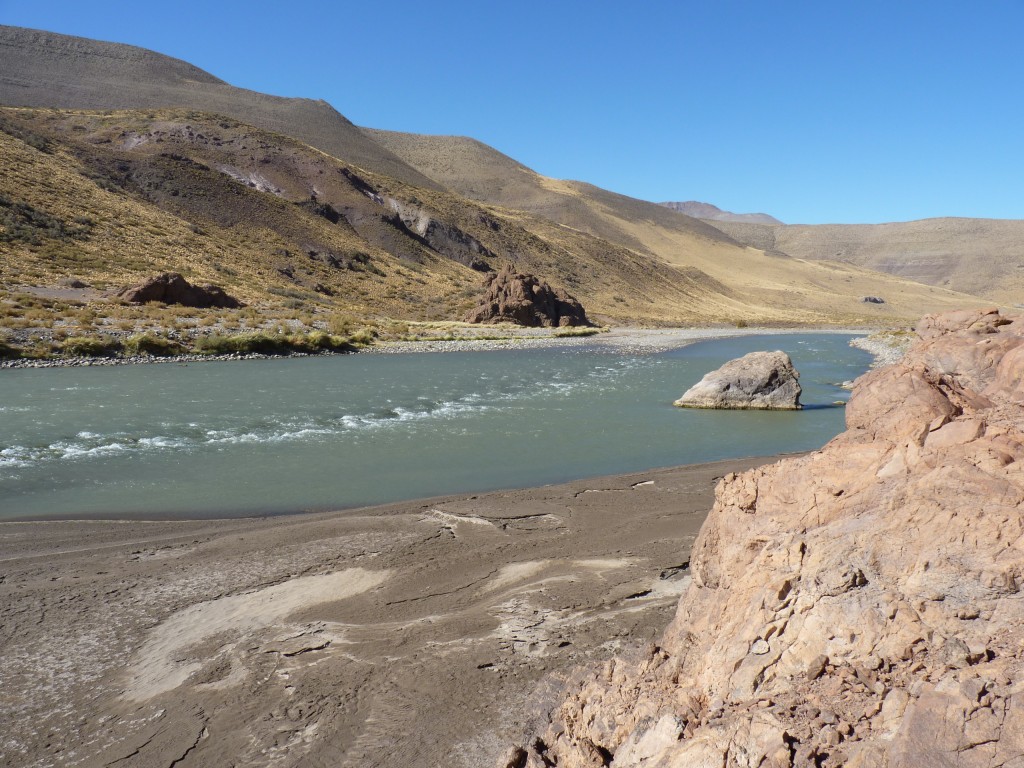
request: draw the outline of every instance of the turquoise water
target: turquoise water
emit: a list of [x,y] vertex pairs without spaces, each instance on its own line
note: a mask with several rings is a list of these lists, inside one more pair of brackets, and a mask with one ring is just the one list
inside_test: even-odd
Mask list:
[[[705,342],[666,352],[636,354],[584,347],[491,352],[361,355],[205,363],[0,371],[0,518],[137,516],[146,517],[252,515],[348,507],[442,494],[538,485],[582,477],[728,458],[815,449],[843,429],[844,410],[832,404],[848,395],[836,385],[865,371],[870,356],[847,345],[850,337],[831,333],[743,337]],[[802,376],[804,412],[742,412],[682,410],[670,403],[708,371],[748,351],[787,350]]]

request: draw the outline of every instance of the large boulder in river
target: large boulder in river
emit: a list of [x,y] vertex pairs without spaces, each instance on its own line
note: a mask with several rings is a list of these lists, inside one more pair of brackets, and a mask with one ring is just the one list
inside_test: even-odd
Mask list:
[[142,304],[155,301],[167,304],[175,304],[198,308],[240,308],[244,305],[221,288],[213,285],[200,286],[189,283],[182,275],[175,273],[163,273],[132,286],[127,287],[117,292],[116,296],[134,304]]
[[484,282],[485,292],[480,305],[465,317],[466,322],[479,323],[510,322],[525,326],[542,327],[586,326],[590,324],[583,307],[576,298],[561,290],[555,288],[533,275],[517,272],[509,265],[496,272],[487,276]]
[[799,374],[794,368],[790,357],[782,351],[754,352],[728,362],[718,369],[705,375],[702,380],[685,392],[674,404],[679,407],[727,409],[795,410],[801,408],[799,398],[802,390],[798,380]]

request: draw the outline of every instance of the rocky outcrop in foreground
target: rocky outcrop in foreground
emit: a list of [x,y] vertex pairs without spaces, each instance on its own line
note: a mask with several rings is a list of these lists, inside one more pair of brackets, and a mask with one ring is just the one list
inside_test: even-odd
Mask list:
[[748,409],[795,410],[800,408],[799,398],[802,391],[798,380],[799,374],[794,368],[790,357],[783,351],[766,352],[753,352],[726,363],[718,369],[707,374],[696,384],[684,393],[673,405],[681,407],[719,409]]
[[474,323],[510,322],[525,326],[540,327],[590,326],[583,307],[577,299],[561,290],[552,288],[549,284],[530,274],[518,273],[509,265],[485,278],[484,285],[486,291],[480,305],[466,316],[465,321]]
[[131,303],[142,304],[154,301],[169,304],[175,304],[198,308],[238,308],[244,305],[221,288],[213,285],[200,286],[189,283],[182,275],[175,273],[163,273],[136,285],[127,287],[117,292],[116,296]]
[[510,766],[718,766],[894,768],[905,766],[1024,766],[1024,393],[1024,319],[1004,317],[992,309],[927,317],[917,328],[921,339],[898,365],[873,371],[859,379],[847,409],[847,430],[818,452],[724,478],[692,553],[692,580],[663,639],[636,658],[615,660],[576,677],[547,724],[508,757]]

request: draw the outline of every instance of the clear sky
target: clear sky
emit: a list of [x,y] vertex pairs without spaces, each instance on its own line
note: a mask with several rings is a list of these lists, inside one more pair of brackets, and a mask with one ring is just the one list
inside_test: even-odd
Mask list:
[[791,223],[880,222],[949,215],[1024,219],[1024,0],[874,2],[814,1],[623,2],[606,0],[377,2],[131,2],[103,0],[0,0],[0,22],[142,46],[186,60],[235,85],[280,95],[323,98],[359,125],[414,132],[473,136],[548,176],[578,179],[649,201],[698,199],[738,212],[765,211]]

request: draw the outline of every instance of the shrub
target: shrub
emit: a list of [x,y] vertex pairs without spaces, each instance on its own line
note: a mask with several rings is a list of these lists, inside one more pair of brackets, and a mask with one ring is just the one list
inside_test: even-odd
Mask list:
[[224,354],[247,354],[251,353],[272,354],[284,354],[288,351],[283,339],[277,336],[255,332],[227,336],[213,335],[201,338],[196,341],[196,351],[201,354],[219,355]]
[[88,337],[71,337],[61,343],[60,350],[62,354],[75,357],[94,357],[109,356],[115,354],[121,350],[122,346],[120,342],[111,338]]
[[346,338],[319,331],[315,331],[308,334],[287,335],[259,333],[247,333],[228,336],[209,336],[198,339],[195,346],[197,353],[210,355],[255,353],[273,355],[285,355],[297,352],[314,353],[328,351],[348,351],[353,347]]
[[134,355],[171,356],[183,353],[185,349],[181,344],[166,338],[147,333],[132,335],[124,343],[125,354]]
[[375,328],[364,327],[349,336],[349,341],[356,345],[367,346],[372,345],[378,334]]
[[556,337],[584,337],[598,334],[600,330],[596,328],[588,327],[572,327],[568,328],[562,328],[555,331],[553,335]]

